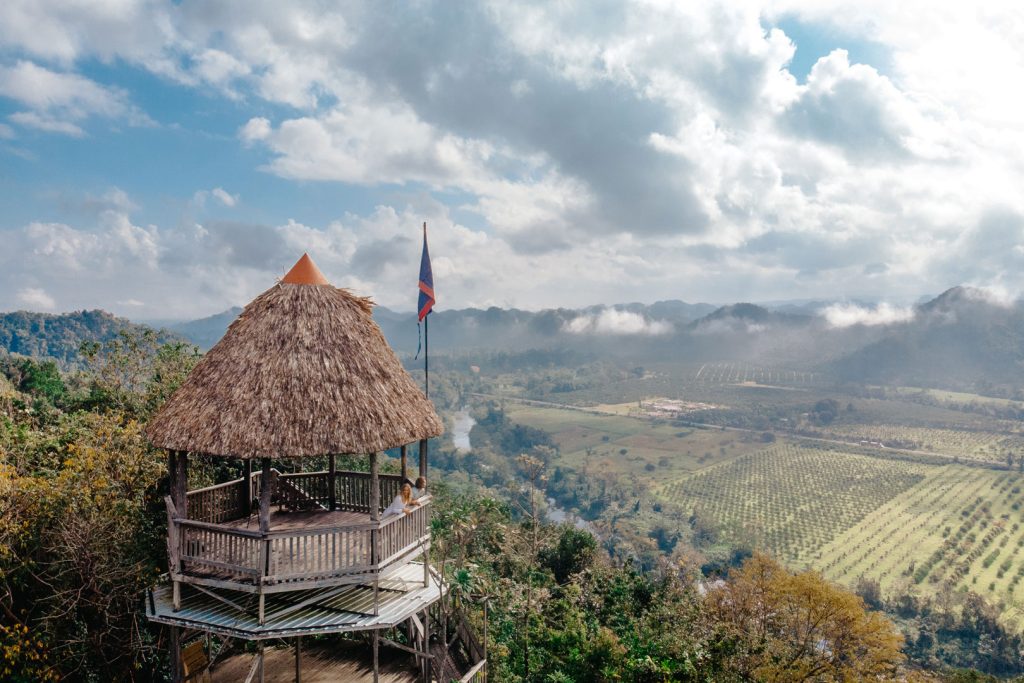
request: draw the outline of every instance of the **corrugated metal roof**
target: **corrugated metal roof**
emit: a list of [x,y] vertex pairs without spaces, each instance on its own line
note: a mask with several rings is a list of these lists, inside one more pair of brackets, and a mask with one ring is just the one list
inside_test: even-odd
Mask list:
[[[265,595],[265,624],[258,624],[258,595],[220,589],[207,589],[206,593],[186,584],[181,584],[181,607],[176,613],[173,609],[171,586],[154,587],[146,605],[147,615],[151,621],[253,640],[382,628],[398,624],[437,601],[441,594],[441,587],[432,574],[427,587],[423,586],[423,564],[409,563],[380,583],[378,615],[373,615],[374,597],[372,586],[354,585],[313,589]],[[221,601],[208,593],[224,596],[244,610]],[[311,600],[310,604],[295,609],[295,605]]]

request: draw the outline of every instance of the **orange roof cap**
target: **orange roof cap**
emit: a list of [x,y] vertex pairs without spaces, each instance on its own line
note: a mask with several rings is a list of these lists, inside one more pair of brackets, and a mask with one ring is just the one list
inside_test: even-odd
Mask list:
[[330,284],[326,278],[308,255],[305,252],[288,273],[284,277],[280,282],[291,284],[322,285]]

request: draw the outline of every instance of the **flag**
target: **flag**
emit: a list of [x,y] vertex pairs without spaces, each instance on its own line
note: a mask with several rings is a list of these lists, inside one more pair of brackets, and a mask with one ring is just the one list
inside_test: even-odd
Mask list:
[[424,223],[423,230],[423,248],[422,253],[418,287],[419,291],[418,306],[418,321],[422,321],[430,313],[432,308],[435,303],[435,297],[433,287],[432,273],[426,237],[426,223]]

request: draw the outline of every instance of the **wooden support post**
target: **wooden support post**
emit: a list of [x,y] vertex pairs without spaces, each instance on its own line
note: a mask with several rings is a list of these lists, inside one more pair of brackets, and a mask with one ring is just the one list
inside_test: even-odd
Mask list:
[[270,508],[273,484],[272,479],[271,461],[270,458],[262,458],[262,474],[261,481],[259,518],[260,528],[261,532],[265,533],[269,531],[269,524]]
[[[428,605],[424,610],[424,618],[423,622],[424,628],[424,649],[426,654],[430,655],[430,609]],[[426,657],[424,670],[425,672],[424,680],[429,682],[432,678],[433,661],[431,657]]]
[[328,456],[328,462],[329,480],[328,484],[329,510],[333,511],[336,507],[336,475],[337,471],[336,466],[336,457],[333,453]]
[[172,607],[175,612],[179,611],[181,607],[181,582],[177,580],[172,580]]
[[429,563],[429,547],[424,546],[423,562],[423,566],[424,570],[423,575],[423,582],[424,588],[428,588],[430,584]]
[[301,683],[301,637],[297,636],[295,640],[295,679],[296,683]]
[[408,460],[407,445],[403,444],[400,449],[401,471],[401,476],[403,480],[408,479]]
[[180,628],[176,626],[170,626],[170,656],[171,678],[172,683],[183,683],[184,679],[183,664],[181,655]]
[[265,647],[263,641],[260,641],[259,648],[259,683],[265,683],[265,659],[264,655],[265,651]]
[[373,677],[374,683],[378,683],[379,679],[379,630],[374,628],[373,633]]
[[242,508],[247,516],[252,513],[252,460],[246,457],[242,462]]
[[188,484],[188,456],[186,451],[179,451],[177,454],[175,476],[175,490],[178,498],[174,501],[178,516],[188,520],[187,498]]
[[370,512],[371,520],[376,521],[380,520],[380,494],[378,453],[374,452],[369,454],[370,464]]
[[419,476],[426,478],[428,473],[428,439],[422,439],[419,444]]
[[261,591],[258,598],[258,622],[261,626],[265,624],[265,595]]

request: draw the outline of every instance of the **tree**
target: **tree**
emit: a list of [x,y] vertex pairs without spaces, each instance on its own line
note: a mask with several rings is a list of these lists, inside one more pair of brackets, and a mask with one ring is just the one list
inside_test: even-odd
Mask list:
[[538,555],[542,565],[551,570],[558,584],[565,584],[571,576],[581,571],[592,563],[597,547],[597,541],[590,532],[578,529],[569,525],[564,525],[555,546],[543,548]]
[[828,582],[815,572],[790,573],[772,559],[757,553],[721,587],[709,592],[708,602],[713,614],[730,633],[736,645],[731,663],[742,676],[768,682],[792,682],[816,680],[866,680],[894,676],[903,657],[900,651],[902,639],[888,619],[876,612],[867,612],[860,598]]

